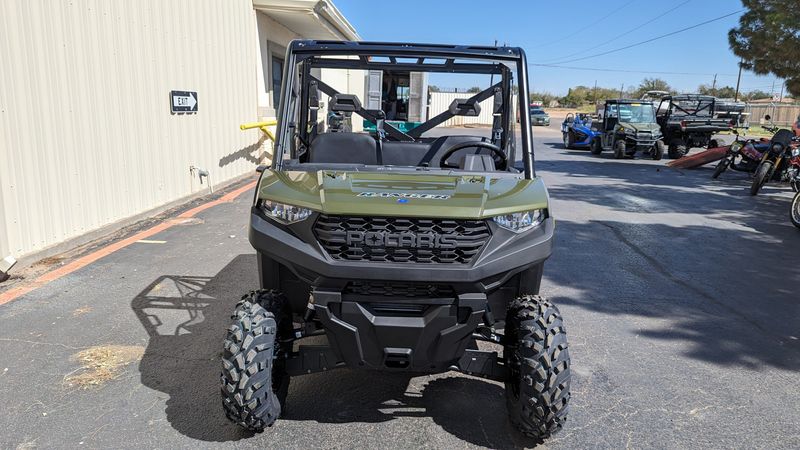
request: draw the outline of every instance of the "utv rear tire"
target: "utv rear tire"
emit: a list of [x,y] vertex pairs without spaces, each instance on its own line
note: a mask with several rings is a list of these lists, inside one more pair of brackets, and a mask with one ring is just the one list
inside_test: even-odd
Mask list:
[[770,161],[764,161],[758,166],[754,175],[750,190],[750,194],[753,196],[757,195],[762,187],[766,184],[769,179],[770,175],[772,171],[773,163]]
[[595,155],[599,155],[601,154],[603,150],[602,145],[600,138],[596,138],[592,141],[591,148],[591,153]]
[[508,378],[505,385],[508,412],[511,422],[524,434],[534,438],[545,439],[562,428],[568,414],[570,393],[570,362],[565,328],[558,309],[541,297],[527,295],[514,300],[508,308],[506,320],[504,356],[508,372]]
[[614,149],[614,155],[616,159],[621,159],[625,158],[627,148],[624,140],[619,140],[615,142]]
[[222,362],[221,389],[224,409],[227,416],[231,421],[251,431],[259,432],[272,425],[280,416],[288,390],[289,378],[285,371],[285,361],[278,342],[278,335],[285,331],[286,327],[291,325],[285,312],[285,300],[283,296],[273,291],[260,290],[252,292],[242,297],[232,316],[233,322],[229,328],[225,338]]
[[665,145],[662,140],[657,140],[652,151],[652,159],[655,160],[660,160],[662,159],[666,149],[665,150]]
[[684,141],[680,139],[674,139],[669,143],[668,152],[668,156],[672,159],[677,159],[681,158],[686,155],[687,151],[686,145]]

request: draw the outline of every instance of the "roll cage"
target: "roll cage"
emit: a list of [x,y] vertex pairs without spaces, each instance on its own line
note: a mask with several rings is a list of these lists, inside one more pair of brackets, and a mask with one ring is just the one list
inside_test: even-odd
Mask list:
[[[493,118],[491,143],[508,151],[509,160],[514,161],[519,157],[523,164],[522,173],[529,179],[535,176],[530,110],[523,108],[519,118],[521,133],[521,154],[518,155],[512,130],[512,82],[515,76],[519,90],[517,99],[529,99],[528,80],[525,53],[521,48],[422,44],[331,41],[294,40],[287,48],[278,113],[278,122],[272,168],[280,171],[287,156],[292,160],[301,156],[316,132],[315,127],[318,120],[320,92],[330,96],[337,110],[355,113],[376,126],[379,139],[407,142],[416,142],[428,131],[457,115],[477,115],[480,111],[480,102],[493,98]],[[403,131],[384,120],[383,111],[365,109],[354,95],[342,94],[315,76],[319,69],[339,69],[409,71],[417,72],[479,74],[498,76],[498,82],[466,99],[456,99],[448,109],[407,131]],[[295,112],[294,107],[299,107],[300,115]]]
[[665,102],[667,107],[663,109],[665,116],[708,116],[713,117],[715,113],[716,103],[716,98],[712,96],[692,94],[685,94],[681,95],[666,96],[662,98],[657,111],[662,111],[662,106]]

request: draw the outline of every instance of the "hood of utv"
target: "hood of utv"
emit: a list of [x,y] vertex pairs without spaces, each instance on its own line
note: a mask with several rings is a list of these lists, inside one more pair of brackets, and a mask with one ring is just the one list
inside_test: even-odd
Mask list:
[[257,198],[304,207],[327,214],[338,215],[387,216],[454,218],[476,219],[522,211],[548,208],[547,192],[544,184],[540,178],[528,180],[521,177],[495,176],[488,174],[435,174],[371,172],[354,172],[327,170],[313,172],[265,170],[258,186]]

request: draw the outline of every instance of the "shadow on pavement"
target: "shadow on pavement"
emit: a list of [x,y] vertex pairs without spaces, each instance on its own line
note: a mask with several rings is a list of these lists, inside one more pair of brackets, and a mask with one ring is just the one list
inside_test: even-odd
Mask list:
[[[220,358],[222,343],[232,310],[243,292],[257,285],[255,255],[238,255],[214,277],[164,276],[158,278],[133,300],[131,306],[149,336],[149,341],[139,367],[142,383],[169,396],[166,405],[167,421],[180,433],[198,440],[220,442],[244,439],[254,435],[230,423],[224,415],[219,394]],[[513,430],[507,418],[503,388],[499,385],[472,378],[457,377],[439,378],[428,382],[421,395],[407,392],[412,374],[340,369],[331,372],[295,377],[291,380],[287,408],[281,420],[315,421],[322,423],[379,423],[402,417],[430,417],[437,424],[458,438],[479,446],[499,448],[517,448],[535,444]],[[273,430],[280,431],[280,420]]]
[[314,421],[321,423],[381,423],[404,417],[429,417],[444,430],[460,439],[481,447],[498,448],[521,448],[534,446],[536,441],[526,438],[514,429],[507,418],[504,388],[497,384],[478,379],[456,376],[440,376],[427,382],[421,393],[409,392],[409,384],[413,376],[409,374],[340,369],[338,371],[293,378],[288,400],[288,410],[282,420]]
[[[655,328],[636,329],[636,334],[652,339],[677,342],[688,357],[717,364],[739,366],[758,369],[765,365],[800,371],[800,303],[794,293],[800,282],[800,267],[792,263],[797,249],[777,237],[744,229],[721,229],[708,226],[673,226],[656,223],[629,223],[593,220],[585,224],[561,220],[556,246],[559,250],[546,268],[545,274],[550,284],[569,288],[571,293],[552,297],[557,304],[571,305],[610,316],[636,316],[667,320]],[[602,241],[602,252],[598,251],[597,241]]]
[[229,324],[230,315],[243,290],[256,285],[256,255],[239,255],[214,277],[162,276],[152,283],[132,301],[131,307],[149,335],[149,341],[139,366],[142,384],[169,395],[166,405],[167,420],[180,433],[193,438],[206,441],[234,441],[253,435],[228,421],[223,412],[219,393],[220,359],[224,334]]

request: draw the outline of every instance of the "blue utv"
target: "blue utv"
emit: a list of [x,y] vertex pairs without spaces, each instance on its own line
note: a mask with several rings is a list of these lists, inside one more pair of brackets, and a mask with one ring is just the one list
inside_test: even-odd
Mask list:
[[580,113],[576,115],[569,113],[566,117],[561,126],[564,147],[568,149],[590,149],[594,140],[603,133],[601,131],[593,128],[593,119],[590,114]]

